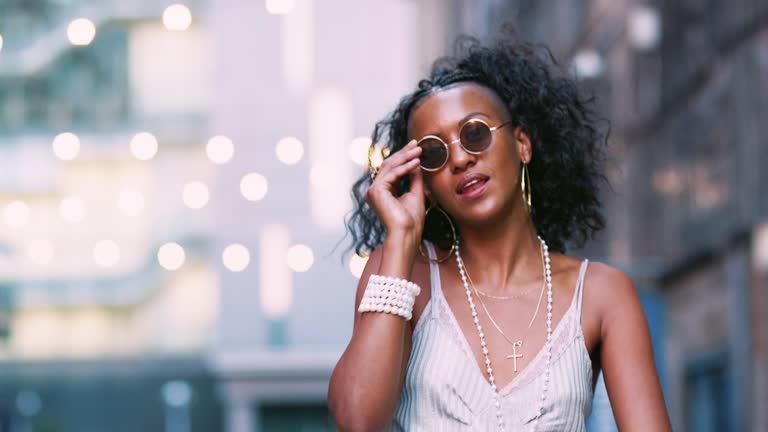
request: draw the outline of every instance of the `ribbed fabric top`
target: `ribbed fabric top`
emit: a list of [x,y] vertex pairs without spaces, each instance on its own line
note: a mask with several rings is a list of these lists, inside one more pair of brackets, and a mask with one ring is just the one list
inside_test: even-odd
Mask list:
[[[498,431],[493,390],[478,365],[467,341],[442,292],[438,264],[430,263],[431,297],[413,332],[411,352],[399,404],[390,429],[396,431]],[[537,431],[585,431],[593,396],[591,359],[585,345],[580,320],[584,276],[589,260],[583,260],[571,304],[552,333],[552,357],[549,388]],[[531,362],[507,385],[499,390],[502,400],[502,408],[507,431],[532,431],[541,396],[546,359],[546,348],[542,347]],[[429,256],[435,260],[435,252],[432,244],[426,243]]]

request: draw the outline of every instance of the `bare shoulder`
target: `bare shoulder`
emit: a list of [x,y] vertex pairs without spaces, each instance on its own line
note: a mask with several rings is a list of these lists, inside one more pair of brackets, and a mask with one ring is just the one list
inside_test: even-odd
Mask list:
[[592,353],[598,356],[616,422],[619,430],[636,430],[671,431],[655,364],[652,344],[647,320],[644,313],[638,292],[634,284],[623,271],[602,263],[594,263],[587,272],[584,295],[590,297],[591,303],[599,315],[599,326],[593,329],[593,341],[598,340],[599,344],[592,346]]
[[604,263],[591,261],[585,276],[585,290],[589,290],[611,302],[616,301],[626,301],[637,297],[637,292],[633,283],[627,274],[621,270],[617,268]]
[[619,316],[625,314],[636,316],[638,312],[642,315],[642,308],[637,290],[633,282],[625,272],[617,268],[601,262],[590,262],[585,278],[584,287],[585,307],[589,307],[594,315],[598,317],[600,322],[604,324],[611,321],[610,317]]

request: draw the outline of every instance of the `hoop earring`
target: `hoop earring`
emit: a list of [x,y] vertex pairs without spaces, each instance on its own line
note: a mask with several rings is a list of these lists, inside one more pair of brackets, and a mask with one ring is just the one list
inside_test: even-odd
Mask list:
[[450,218],[446,212],[441,208],[437,205],[432,205],[426,210],[425,215],[425,222],[429,213],[433,208],[437,208],[444,216],[448,222],[451,231],[452,237],[451,247],[449,251],[445,257],[433,260],[429,256],[424,250],[422,241],[419,244],[419,251],[428,261],[432,262],[441,263],[445,261],[451,257],[455,249],[456,245],[457,236],[455,228]]
[[[530,214],[532,207],[532,190],[528,166],[527,168],[528,163],[523,163],[521,174],[521,185],[523,202]],[[526,184],[527,186],[527,192],[526,189]]]

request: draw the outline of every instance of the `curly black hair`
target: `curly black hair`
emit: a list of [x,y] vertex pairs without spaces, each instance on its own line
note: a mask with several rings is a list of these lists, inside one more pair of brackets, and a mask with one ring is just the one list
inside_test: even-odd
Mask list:
[[[463,36],[456,41],[454,55],[438,59],[432,66],[429,78],[420,80],[414,92],[402,98],[394,111],[376,124],[372,134],[372,145],[381,146],[383,154],[392,155],[408,143],[407,128],[412,109],[426,96],[437,90],[456,83],[467,82],[476,83],[495,91],[510,112],[513,126],[521,126],[530,138],[535,156],[528,167],[532,181],[533,205],[531,211],[533,222],[540,236],[545,239],[552,250],[565,253],[566,245],[580,247],[605,225],[599,198],[600,182],[608,182],[603,173],[608,130],[603,133],[597,126],[603,119],[596,114],[594,97],[583,94],[576,81],[560,67],[548,48],[519,41],[513,30],[505,29],[495,40],[487,45],[472,37]],[[360,255],[366,254],[382,244],[386,234],[384,226],[363,198],[372,180],[366,172],[353,184],[352,195],[355,207],[346,220],[347,233],[352,237],[352,248]],[[425,222],[423,238],[445,247],[450,247],[451,235],[444,217],[429,217]],[[408,189],[408,181],[403,181],[397,186],[400,194]]]

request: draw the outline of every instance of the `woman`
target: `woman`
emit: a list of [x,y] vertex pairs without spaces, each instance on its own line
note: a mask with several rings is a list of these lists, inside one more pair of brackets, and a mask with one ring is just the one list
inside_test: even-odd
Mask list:
[[330,378],[329,405],[340,430],[429,430],[584,431],[598,372],[602,370],[616,421],[621,431],[671,431],[655,366],[648,328],[636,290],[625,274],[607,265],[582,261],[564,254],[566,245],[580,245],[604,224],[599,201],[604,138],[597,129],[591,101],[581,96],[574,81],[559,75],[549,56],[506,35],[489,47],[471,39],[463,40],[455,57],[438,60],[427,79],[374,129],[373,140],[390,150],[380,167],[356,182],[354,193],[358,206],[348,223],[357,252],[371,252],[357,291],[353,337]]

